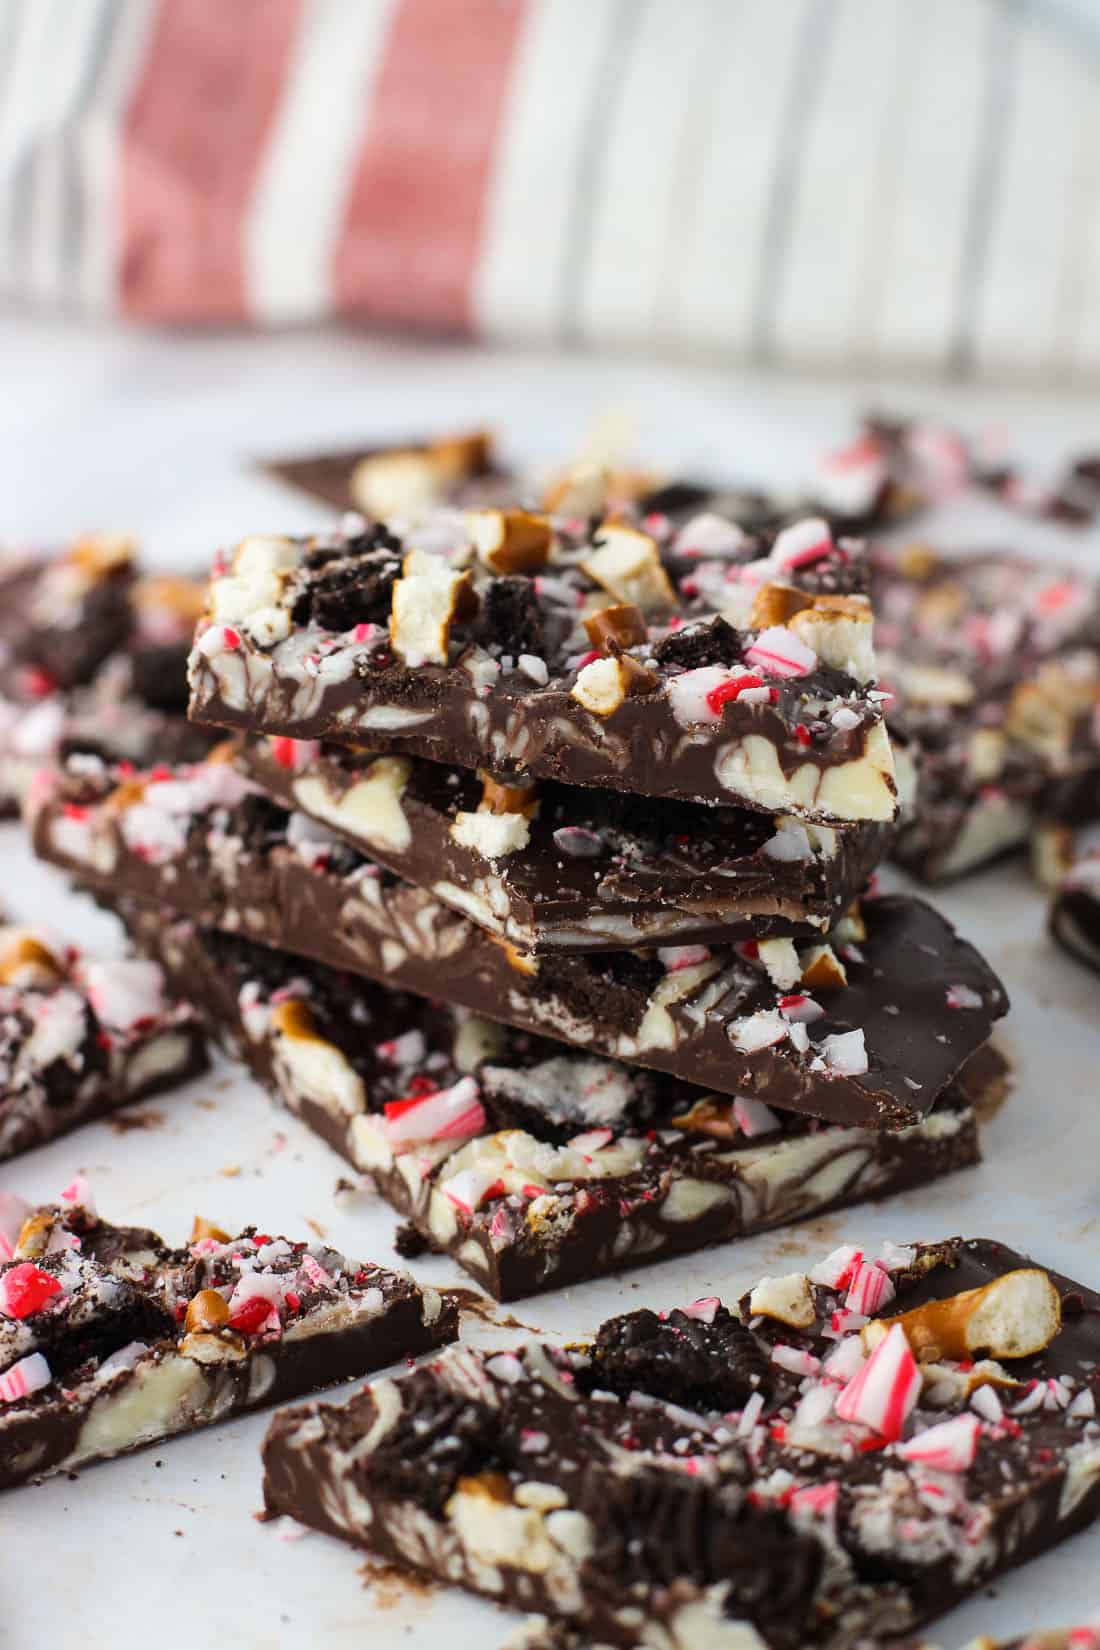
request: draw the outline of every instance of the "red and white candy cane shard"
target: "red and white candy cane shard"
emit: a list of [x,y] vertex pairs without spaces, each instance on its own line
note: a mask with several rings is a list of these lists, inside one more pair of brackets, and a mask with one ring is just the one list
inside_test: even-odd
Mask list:
[[813,1282],[837,1291],[848,1286],[863,1260],[863,1252],[851,1245],[843,1245],[834,1250],[810,1270],[808,1275]]
[[608,1128],[599,1128],[583,1132],[571,1138],[568,1143],[570,1149],[574,1150],[584,1155],[589,1155],[604,1148],[610,1144],[614,1138],[612,1130]]
[[896,1323],[876,1348],[868,1360],[838,1396],[836,1410],[838,1418],[867,1427],[888,1441],[897,1441],[901,1436],[905,1422],[916,1403],[922,1386],[922,1377],[902,1327]]
[[88,1182],[83,1175],[77,1174],[72,1180],[59,1194],[59,1201],[63,1204],[82,1207],[88,1214],[95,1215],[95,1202]]
[[815,1377],[820,1371],[820,1360],[806,1349],[783,1344],[779,1344],[773,1347],[771,1354],[771,1361],[788,1372],[805,1377]]
[[449,1200],[464,1214],[472,1215],[489,1193],[499,1188],[504,1191],[497,1169],[477,1168],[467,1168],[442,1183],[442,1190]]
[[971,1466],[975,1458],[980,1431],[980,1423],[976,1416],[963,1414],[930,1427],[900,1446],[900,1453],[904,1458],[938,1471],[963,1472]]
[[804,993],[792,993],[779,998],[779,1009],[786,1020],[795,1023],[811,1023],[824,1016],[825,1011],[812,997]]
[[16,1194],[0,1191],[0,1261],[12,1259],[21,1228],[32,1211],[32,1205]]
[[768,674],[783,677],[795,677],[805,675],[812,671],[818,663],[818,655],[790,630],[782,626],[771,626],[761,632],[745,654],[747,660]]
[[779,1129],[781,1123],[776,1113],[762,1101],[750,1096],[737,1096],[733,1103],[733,1114],[738,1127],[747,1138],[770,1134]]
[[713,1296],[698,1299],[681,1308],[682,1313],[692,1319],[709,1324],[713,1322],[721,1304],[719,1297]]
[[41,1353],[33,1353],[18,1361],[0,1376],[0,1402],[13,1402],[44,1388],[50,1383],[52,1376],[48,1362]]
[[464,1077],[451,1088],[386,1104],[384,1129],[391,1144],[431,1140],[471,1138],[485,1131],[486,1114],[480,1101],[478,1083],[471,1077]]
[[870,1317],[893,1299],[896,1292],[889,1275],[883,1267],[876,1262],[860,1263],[852,1277],[845,1304],[850,1309]]
[[299,1271],[316,1290],[330,1291],[335,1287],[334,1281],[330,1275],[311,1254],[305,1253],[300,1258]]
[[811,1514],[818,1517],[826,1517],[836,1512],[839,1497],[839,1483],[833,1480],[822,1484],[808,1485],[794,1491],[788,1503],[789,1510],[795,1514]]
[[946,997],[947,1006],[952,1009],[961,1010],[977,1010],[983,1007],[983,999],[980,993],[965,984],[953,984],[947,988]]
[[806,518],[779,532],[771,551],[771,559],[777,567],[787,570],[811,564],[821,559],[829,553],[834,546],[828,524],[820,518]]
[[698,944],[658,948],[657,956],[667,972],[676,972],[699,965],[709,960],[710,951],[707,946]]

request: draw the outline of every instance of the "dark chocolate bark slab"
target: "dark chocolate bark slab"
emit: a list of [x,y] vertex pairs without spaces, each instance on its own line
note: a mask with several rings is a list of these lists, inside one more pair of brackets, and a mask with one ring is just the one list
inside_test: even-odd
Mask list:
[[695,1089],[668,1076],[600,1059],[367,982],[301,963],[150,908],[131,906],[121,911],[131,937],[185,986],[213,1032],[271,1092],[377,1186],[424,1246],[449,1253],[498,1300],[509,1300],[733,1239],[868,1198],[881,1198],[975,1163],[979,1156],[973,1106],[1004,1071],[994,1056],[969,1095],[954,1085],[931,1116],[901,1132],[828,1125]]
[[764,543],[714,515],[654,534],[629,519],[605,521],[592,532],[589,517],[490,510],[429,517],[401,530],[360,522],[314,539],[250,538],[211,579],[209,620],[197,635],[190,668],[193,719],[240,729],[404,751],[463,766],[797,815],[826,823],[893,820],[896,810],[892,760],[876,692],[870,618],[858,548],[834,544],[824,521],[799,522]]
[[316,1405],[275,1416],[264,1447],[266,1505],[393,1561],[564,1623],[595,1643],[626,1647],[655,1643],[853,1648],[895,1641],[1091,1522],[1100,1510],[1100,1427],[1095,1416],[1100,1367],[1100,1296],[996,1242],[958,1239],[884,1248],[877,1256],[844,1246],[807,1273],[765,1279],[732,1311],[711,1297],[661,1317],[645,1309],[605,1322],[592,1342],[566,1349],[533,1343],[491,1356],[457,1348],[403,1380],[376,1383],[343,1407]]
[[111,1226],[80,1205],[26,1212],[6,1263],[0,1265],[0,1489],[86,1465],[255,1408],[354,1378],[441,1345],[457,1334],[457,1304],[397,1272],[353,1261],[320,1243],[293,1242],[250,1228],[236,1237],[198,1221],[190,1246],[173,1251],[151,1232]]
[[541,958],[517,954],[427,894],[393,878],[300,815],[286,815],[225,763],[209,762],[165,780],[145,775],[112,789],[109,778],[73,775],[36,795],[31,813],[35,851],[96,889],[178,909],[203,926],[226,928],[270,946],[384,981],[598,1053],[667,1071],[687,1081],[839,1122],[901,1127],[923,1116],[1008,1007],[1003,988],[979,955],[931,908],[902,896],[864,901],[859,919],[848,918],[824,950],[781,939],[737,948],[632,952]]
[[839,831],[779,816],[544,783],[507,787],[467,771],[398,755],[374,756],[282,738],[243,741],[237,764],[277,802],[321,821],[359,851],[527,952],[546,953],[767,938],[782,934],[809,938],[841,917],[887,851],[892,828],[867,824]]
[[113,960],[82,956],[73,948],[57,949],[49,936],[9,925],[0,927],[0,1160],[19,1154],[117,1109],[186,1082],[206,1069],[206,1057],[201,1025],[190,1008],[171,998],[162,972],[152,961],[136,958]]

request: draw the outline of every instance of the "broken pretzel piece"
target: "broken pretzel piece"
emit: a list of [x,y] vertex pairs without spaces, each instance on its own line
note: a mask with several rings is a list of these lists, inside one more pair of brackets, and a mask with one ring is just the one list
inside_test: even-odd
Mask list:
[[996,1359],[1029,1357],[1043,1350],[1055,1338],[1061,1326],[1061,1300],[1048,1275],[1038,1268],[1022,1268],[1006,1273],[981,1287],[940,1300],[932,1300],[895,1318],[873,1320],[862,1331],[867,1350],[873,1350],[895,1324],[900,1325],[919,1362],[966,1359],[981,1351]]

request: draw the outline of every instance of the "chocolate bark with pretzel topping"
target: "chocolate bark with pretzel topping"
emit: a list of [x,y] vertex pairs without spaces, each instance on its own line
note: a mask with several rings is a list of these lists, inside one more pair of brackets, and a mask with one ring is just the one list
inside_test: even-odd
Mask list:
[[1002,986],[976,952],[933,909],[903,896],[869,900],[822,944],[799,948],[785,939],[695,953],[620,952],[540,958],[516,953],[424,892],[394,879],[302,815],[287,815],[226,763],[210,762],[171,776],[137,776],[116,787],[108,777],[78,775],[45,783],[33,800],[30,816],[36,852],[94,888],[178,909],[201,924],[234,930],[274,948],[301,954],[613,1057],[637,1061],[694,1083],[840,1122],[903,1127],[924,1115],[1008,1007]]
[[198,1221],[191,1245],[172,1250],[150,1231],[109,1225],[84,1205],[32,1210],[27,1205],[7,1263],[0,1265],[0,1488],[78,1468],[253,1409],[361,1376],[443,1344],[457,1334],[458,1307],[455,1300],[418,1286],[404,1274],[351,1260],[321,1243],[293,1242],[248,1228],[236,1238]]
[[718,943],[783,935],[810,938],[837,920],[863,888],[891,841],[890,826],[862,825],[839,831],[735,808],[714,808],[541,782],[519,787],[415,758],[369,755],[285,739],[259,739],[243,742],[237,763],[277,801],[321,820],[355,848],[522,949],[537,953],[607,950],[656,944]]
[[279,955],[241,939],[132,903],[118,908],[132,939],[185,988],[212,1030],[273,1094],[375,1185],[426,1246],[449,1254],[498,1300],[509,1300],[746,1236],[866,1199],[886,1197],[976,1163],[979,1155],[974,1109],[1006,1069],[995,1055],[951,1086],[931,1116],[901,1132],[833,1126],[702,1091],[668,1076],[601,1059],[398,992]]
[[[377,523],[303,540],[251,538],[212,577],[209,621],[197,636],[190,667],[193,719],[251,731],[363,744],[463,765],[708,803],[730,803],[827,823],[893,820],[896,808],[892,761],[877,696],[859,547],[833,544],[824,521],[799,522],[766,544],[716,516],[702,516],[660,542],[627,518],[589,528],[588,519],[531,517],[495,509],[466,518],[446,511],[397,533]],[[633,616],[626,632],[606,637],[596,621],[608,609]]]
[[401,1565],[562,1622],[599,1646],[728,1645],[763,1650],[851,1650],[893,1642],[1090,1523],[1100,1512],[1100,1295],[990,1240],[951,1239],[866,1253],[843,1247],[806,1273],[762,1280],[737,1309],[709,1297],[662,1316],[644,1309],[605,1322],[591,1342],[564,1348],[530,1342],[502,1354],[457,1347],[403,1380],[375,1382],[345,1406],[313,1405],[276,1415],[264,1445],[266,1505]]
[[140,959],[98,959],[59,945],[45,932],[0,925],[0,1161],[61,1136],[84,1123],[187,1081],[207,1068],[204,1041],[198,1019],[181,1001],[171,1001],[163,974],[152,962]]

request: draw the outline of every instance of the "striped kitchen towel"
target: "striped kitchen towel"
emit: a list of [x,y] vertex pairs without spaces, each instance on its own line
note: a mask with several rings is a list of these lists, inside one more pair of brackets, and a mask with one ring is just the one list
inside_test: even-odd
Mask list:
[[377,0],[0,0],[0,283],[8,299],[158,322],[292,324],[348,314],[372,322],[503,339],[636,345],[759,362],[1095,378],[1100,372],[1100,0]]

